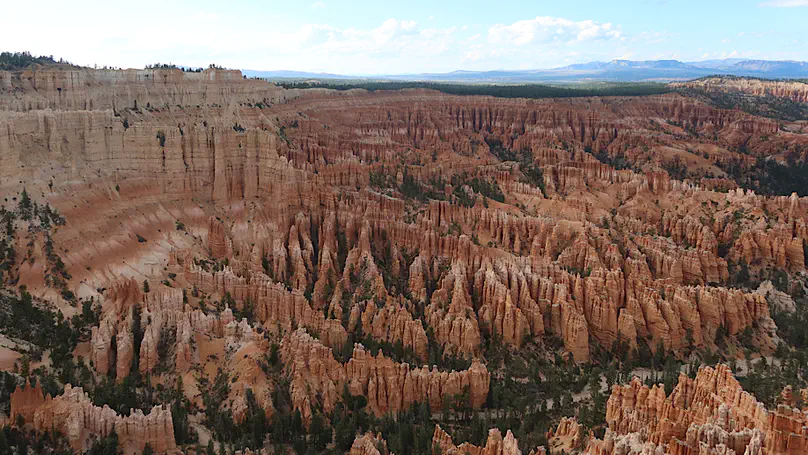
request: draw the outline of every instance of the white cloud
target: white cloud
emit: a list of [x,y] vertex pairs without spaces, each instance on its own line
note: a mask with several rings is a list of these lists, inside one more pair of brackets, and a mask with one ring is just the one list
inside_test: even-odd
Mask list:
[[464,55],[463,62],[475,62],[483,58],[483,54],[479,51],[475,50],[473,51],[468,52]]
[[434,39],[439,40],[441,33],[434,29],[418,30],[416,21],[403,21],[389,18],[378,27],[368,30],[351,28],[347,29],[339,29],[327,26],[316,25],[311,27],[313,32],[305,47],[311,50],[324,50],[348,54],[376,52],[414,47],[421,47],[428,48],[428,42]]
[[677,60],[681,59],[681,57],[678,53],[672,52],[661,52],[663,53],[659,53],[652,55],[651,59],[654,60]]
[[678,34],[667,32],[669,31],[655,32],[657,31],[646,32],[642,32],[631,37],[631,41],[634,42],[648,44],[657,44],[666,42],[670,41],[678,36]]
[[808,6],[808,0],[771,0],[762,3],[758,6],[769,7],[779,7],[783,8]]
[[567,19],[547,16],[539,16],[533,19],[518,21],[508,25],[498,24],[489,28],[488,34],[489,42],[497,44],[507,44],[519,46],[531,44],[562,43],[570,44],[591,41],[615,39],[620,39],[623,35],[619,28],[614,26],[610,23],[601,23],[590,20],[576,22]]
[[[34,53],[62,57],[81,65],[110,65],[120,67],[142,67],[146,64],[160,62],[203,67],[213,63],[232,68],[259,70],[285,69],[353,74],[398,74],[457,70],[538,69],[591,61],[607,61],[617,58],[646,60],[657,54],[695,60],[705,54],[718,59],[735,48],[759,58],[805,59],[805,41],[802,35],[779,39],[786,44],[797,38],[803,45],[787,45],[776,51],[758,47],[755,30],[736,38],[737,28],[707,43],[697,42],[694,48],[704,46],[696,52],[683,44],[686,32],[679,29],[628,33],[617,23],[540,16],[504,24],[458,21],[455,27],[438,25],[449,19],[415,22],[409,17],[397,17],[373,22],[340,19],[311,9],[322,3],[330,12],[335,7],[330,0],[310,0],[301,15],[293,19],[271,11],[252,14],[226,9],[196,9],[163,0],[139,0],[142,7],[122,14],[108,7],[108,0],[82,0],[83,8],[74,8],[57,0],[40,0],[50,13],[37,19],[37,33],[31,33],[29,20],[7,21],[0,29],[0,42],[4,50],[29,50]],[[33,14],[24,2],[12,2],[2,11],[9,17],[31,18]],[[719,44],[722,36],[732,39],[733,46]],[[93,23],[93,27],[74,27],[75,23]],[[752,53],[741,42],[754,44]],[[161,14],[156,16],[149,12],[160,9]]]
[[[327,23],[294,24],[270,19],[267,15],[242,15],[228,11],[188,11],[174,4],[165,5],[164,14],[156,17],[145,12],[159,4],[159,0],[141,0],[149,6],[119,17],[118,22],[108,20],[102,7],[103,0],[87,0],[97,2],[99,7],[80,11],[54,5],[54,15],[42,20],[43,33],[31,35],[27,21],[18,21],[0,27],[0,41],[4,50],[29,50],[34,53],[62,57],[77,64],[136,68],[157,62],[206,67],[210,62],[231,68],[260,70],[291,69],[359,74],[445,70],[451,65],[458,65],[462,55],[458,49],[452,60],[436,57],[456,45],[460,39],[455,28],[426,27],[407,19],[389,19],[370,27],[336,27]],[[26,9],[22,4],[10,5],[9,15],[26,18]],[[96,26],[74,28],[70,24],[89,20]],[[205,33],[191,33],[202,29]],[[277,23],[271,28],[266,23]]]
[[323,9],[327,6],[325,2],[321,1],[314,2],[311,6],[312,9]]

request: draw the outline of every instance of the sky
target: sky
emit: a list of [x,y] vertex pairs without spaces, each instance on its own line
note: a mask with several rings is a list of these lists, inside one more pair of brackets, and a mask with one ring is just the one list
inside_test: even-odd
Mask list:
[[775,60],[808,60],[808,0],[483,0],[409,0],[399,1],[369,0],[247,0],[213,1],[136,0],[131,2],[103,0],[38,0],[35,8],[24,2],[9,2],[0,8],[6,18],[0,28],[0,50],[58,56],[77,64],[137,68],[156,62],[201,67],[213,63],[230,68],[258,70],[289,70],[361,75],[462,71],[543,69],[593,61],[674,59],[688,61],[736,57]]

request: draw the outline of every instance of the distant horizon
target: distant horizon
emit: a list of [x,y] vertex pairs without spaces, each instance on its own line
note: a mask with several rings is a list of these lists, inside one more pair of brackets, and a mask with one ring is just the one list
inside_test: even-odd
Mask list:
[[[531,83],[630,82],[665,82],[689,80],[711,76],[734,76],[773,79],[791,79],[808,80],[808,62],[795,60],[783,60],[727,58],[690,61],[683,61],[676,59],[640,60],[616,59],[609,61],[594,61],[549,68],[511,69],[489,69],[477,71],[469,69],[455,69],[445,72],[411,73],[381,73],[375,74],[316,72],[292,69],[266,70],[247,68],[231,68],[214,63],[203,66],[187,65],[170,61],[156,61],[137,68],[123,68],[112,65],[94,65],[89,68],[118,70],[127,69],[155,69],[176,68],[188,71],[198,71],[207,68],[220,68],[240,71],[245,77],[255,77],[273,80],[299,79],[388,81],[409,82]],[[36,54],[29,51],[10,51],[0,49],[0,69],[9,64],[18,69],[30,64],[66,64],[79,67],[88,67],[51,54]]]
[[751,60],[731,58],[684,62],[677,60],[648,60],[644,61],[614,60],[607,62],[589,62],[553,68],[534,68],[523,70],[491,70],[479,71],[460,69],[442,73],[362,74],[318,73],[294,70],[268,70],[240,69],[245,76],[265,78],[271,80],[304,79],[335,80],[362,80],[463,83],[505,83],[509,84],[530,83],[632,82],[665,82],[689,80],[710,76],[735,76],[774,79],[808,79],[808,63],[794,60]]
[[[579,62],[561,66],[549,67],[541,67],[524,69],[506,68],[498,68],[478,70],[474,70],[463,68],[442,72],[437,72],[433,73],[427,72],[401,73],[376,73],[372,74],[350,73],[336,73],[324,71],[306,71],[292,68],[270,69],[244,68],[229,68],[243,71],[264,72],[272,72],[279,73],[283,72],[346,76],[369,77],[377,77],[394,75],[397,76],[414,76],[428,74],[447,74],[468,72],[469,73],[508,72],[549,71],[555,70],[559,70],[578,65],[583,65],[601,63],[607,64],[614,62],[653,62],[672,61],[690,65],[708,62],[721,61],[732,61],[745,62],[750,61],[794,63],[804,63],[808,64],[808,61],[798,60],[782,60],[743,58],[727,58],[723,59],[691,60],[687,61],[674,59],[640,60],[624,59],[615,59],[607,61],[591,61]],[[177,64],[177,66],[187,68],[201,68],[199,67]],[[173,62],[166,62],[170,64]]]

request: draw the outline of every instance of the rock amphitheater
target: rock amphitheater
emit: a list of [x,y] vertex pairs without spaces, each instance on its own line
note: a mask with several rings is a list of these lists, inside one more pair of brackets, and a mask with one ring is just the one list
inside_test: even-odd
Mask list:
[[[732,182],[717,164],[787,153],[808,154],[808,135],[782,129],[774,120],[716,107],[679,95],[528,100],[454,96],[421,89],[377,92],[286,89],[230,71],[39,69],[0,73],[0,192],[10,208],[24,191],[39,204],[50,204],[66,221],[48,237],[17,231],[13,283],[70,318],[82,310],[74,301],[101,302],[99,320],[72,355],[99,376],[121,382],[136,373],[164,385],[183,379],[185,397],[203,414],[200,377],[224,370],[233,379],[224,403],[237,423],[245,420],[256,402],[272,426],[279,405],[272,400],[280,376],[305,426],[317,412],[329,415],[350,396],[364,398],[368,413],[380,417],[402,413],[418,402],[439,410],[448,398],[467,392],[472,412],[487,413],[492,382],[502,380],[486,360],[493,339],[514,351],[555,338],[563,355],[582,365],[623,342],[633,351],[642,345],[683,355],[690,350],[721,351],[726,341],[745,335],[760,355],[772,355],[780,339],[766,293],[731,285],[733,266],[744,262],[751,270],[781,270],[795,276],[805,272],[808,237],[808,197],[759,195],[741,188],[715,189],[715,180]],[[457,440],[436,424],[432,449],[447,454],[585,453],[595,455],[792,455],[808,453],[808,418],[797,406],[768,409],[743,389],[726,366],[702,367],[693,379],[683,374],[671,394],[637,380],[613,388],[607,404],[605,436],[597,438],[570,416],[547,432],[547,447],[523,447],[509,430],[491,429],[481,446]],[[128,416],[94,403],[80,385],[61,384],[61,395],[48,396],[40,385],[20,384],[11,395],[8,422],[32,430],[61,432],[76,453],[114,431],[125,453],[199,453],[177,444],[169,406],[132,410]],[[680,156],[694,172],[711,171],[715,179],[676,181],[663,168],[667,159]],[[349,453],[367,455],[388,452],[382,434],[358,433]],[[786,85],[747,84],[734,89],[806,100],[805,92]],[[455,370],[430,364],[433,347],[471,366]],[[363,345],[365,338],[411,353],[407,363]],[[51,247],[70,276],[62,289],[53,284]],[[275,349],[281,368],[278,377],[266,368],[266,358]],[[616,168],[595,156],[624,157],[633,166]],[[505,160],[502,150],[528,158]],[[540,168],[539,179],[526,175],[529,168]],[[253,447],[242,453],[279,453]],[[137,319],[142,337],[130,330]]]

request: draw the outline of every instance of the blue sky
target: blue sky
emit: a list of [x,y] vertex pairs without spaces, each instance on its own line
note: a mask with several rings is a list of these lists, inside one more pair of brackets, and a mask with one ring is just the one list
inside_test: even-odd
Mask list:
[[357,74],[399,74],[458,70],[539,69],[597,60],[628,59],[676,59],[686,61],[730,57],[808,60],[808,0],[642,0],[604,1],[558,0],[373,1],[369,0],[239,1],[174,1],[136,0],[132,2],[102,0],[74,1],[39,0],[35,9],[19,1],[3,7],[5,17],[15,19],[0,26],[0,50],[23,50],[60,56],[79,64],[140,67],[157,61],[196,66],[216,63],[227,67],[260,70],[294,70]]

